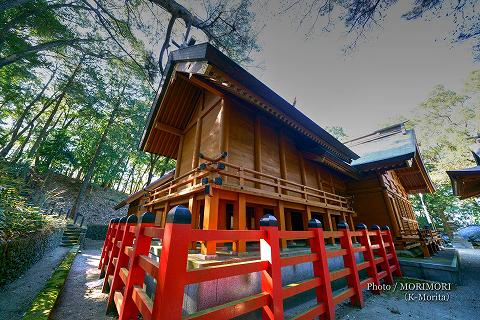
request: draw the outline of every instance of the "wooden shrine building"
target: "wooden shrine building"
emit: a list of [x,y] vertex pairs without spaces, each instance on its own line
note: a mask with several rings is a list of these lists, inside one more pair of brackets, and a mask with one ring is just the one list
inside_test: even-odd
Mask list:
[[480,196],[480,136],[476,138],[476,143],[470,147],[475,161],[477,166],[462,169],[447,171],[448,176],[449,175],[452,185],[453,193],[463,199],[471,198]]
[[[141,144],[141,150],[176,159],[177,163],[174,173],[132,195],[116,207],[128,204],[133,208],[130,213],[155,212],[157,224],[164,225],[167,211],[178,203],[187,206],[192,213],[193,228],[216,229],[257,229],[260,218],[267,212],[275,215],[282,230],[304,230],[312,216],[321,220],[326,230],[335,230],[338,222],[344,219],[352,228],[358,221],[392,226],[396,236],[401,237],[406,231],[418,227],[406,193],[433,191],[414,141],[411,157],[395,157],[391,160],[371,161],[374,157],[354,152],[356,147],[370,145],[367,137],[351,142],[353,150],[340,142],[253,76],[211,45],[201,44],[171,52],[166,70],[166,75],[153,104]],[[215,255],[217,242],[203,242],[200,251],[207,255]],[[365,196],[368,192],[386,187],[390,188],[379,197],[373,192],[370,204]],[[241,241],[232,245],[232,251],[246,252],[246,243]],[[405,136],[403,132],[397,137],[413,137],[409,130]],[[281,246],[286,249],[288,243],[283,239]]]
[[355,199],[353,207],[358,214],[358,220],[368,224],[390,225],[399,248],[409,249],[422,245],[426,255],[427,246],[420,241],[419,226],[408,195],[410,194],[434,192],[434,188],[426,170],[419,152],[414,131],[406,129],[403,123],[399,123],[345,143],[361,157],[352,161],[351,166],[358,170],[360,178],[349,183],[348,187],[349,193],[353,194]]

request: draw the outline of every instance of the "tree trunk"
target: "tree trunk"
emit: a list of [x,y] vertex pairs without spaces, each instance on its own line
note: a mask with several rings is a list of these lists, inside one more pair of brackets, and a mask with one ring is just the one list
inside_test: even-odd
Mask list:
[[160,158],[159,155],[153,154],[151,152],[150,157],[149,166],[147,182],[146,181],[146,185],[148,185],[150,184],[153,177],[154,170],[155,166]]
[[26,117],[31,111],[31,109],[41,98],[56,74],[56,69],[52,74],[50,78],[47,82],[43,87],[41,91],[24,109],[24,110],[15,124],[11,134],[11,138],[7,144],[0,152],[0,157],[6,157],[11,149],[15,143],[25,130],[22,130],[22,132],[19,132],[22,125]]
[[[33,157],[36,153],[40,145],[43,141],[47,135],[47,131],[57,112],[66,94],[67,89],[69,88],[79,71],[84,60],[84,57],[82,57],[72,73],[69,77],[62,91],[57,100],[53,109],[44,125],[41,130],[34,144],[30,150],[28,156]],[[38,158],[35,158],[35,165],[37,164]]]
[[109,130],[113,124],[116,116],[120,108],[121,102],[126,85],[125,85],[122,90],[116,102],[114,109],[111,114],[107,124],[100,138],[86,174],[82,182],[79,192],[73,205],[70,211],[70,215],[73,219],[77,214],[80,206],[83,202],[85,198],[87,189],[89,186],[91,178],[92,178],[97,160],[101,152],[102,147],[106,140],[107,136]]
[[22,143],[20,147],[15,153],[12,160],[14,163],[18,162],[21,158],[23,154],[24,149],[30,138],[34,130],[34,128],[33,124],[31,124],[27,136],[23,142]]

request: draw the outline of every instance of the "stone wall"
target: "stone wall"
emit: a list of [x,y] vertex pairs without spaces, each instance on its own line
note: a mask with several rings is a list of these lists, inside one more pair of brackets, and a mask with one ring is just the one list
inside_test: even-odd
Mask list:
[[52,250],[60,244],[63,231],[61,228],[51,228],[35,232],[26,237],[17,239],[2,243],[0,243],[0,287],[14,280],[19,277],[35,263],[40,260],[45,253]]

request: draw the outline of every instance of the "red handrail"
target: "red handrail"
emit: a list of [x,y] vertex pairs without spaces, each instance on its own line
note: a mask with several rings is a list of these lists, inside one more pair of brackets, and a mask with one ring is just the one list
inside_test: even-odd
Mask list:
[[[102,253],[105,269],[104,287],[109,293],[108,308],[117,311],[120,319],[136,319],[140,313],[144,319],[181,319],[185,285],[256,272],[261,272],[261,293],[191,314],[185,319],[229,319],[261,308],[264,319],[284,319],[283,303],[284,299],[315,288],[317,304],[296,318],[301,319],[311,319],[318,316],[333,320],[335,313],[335,305],[349,299],[352,304],[363,307],[363,291],[372,282],[375,286],[374,293],[378,293],[382,278],[388,284],[393,283],[393,275],[402,276],[389,227],[382,230],[376,225],[369,232],[364,224],[357,225],[357,231],[351,232],[345,222],[340,223],[336,232],[324,232],[319,220],[311,219],[308,231],[279,231],[274,216],[266,215],[260,221],[260,230],[192,230],[190,213],[186,207],[176,206],[169,212],[165,229],[154,226],[154,215],[146,212],[134,228],[128,225],[136,222],[136,217],[124,218],[110,224]],[[188,270],[187,265],[189,243],[196,241],[260,241],[260,259],[239,262],[198,269]],[[302,263],[313,263],[313,278],[291,285],[282,286],[282,267]],[[312,253],[290,257],[281,257],[279,244],[281,239],[308,239]],[[149,247],[153,238],[162,238],[162,250],[159,262],[149,257]],[[145,274],[152,276],[157,282],[153,301],[143,289]],[[333,296],[331,282],[341,278],[347,278],[347,288]],[[328,259],[340,256],[344,259],[344,268],[329,272]],[[327,250],[324,238],[339,238],[341,249]],[[359,271],[367,269],[368,278],[360,281]],[[363,262],[357,263],[355,253],[363,253]],[[359,240],[360,247],[353,246],[352,236]]]

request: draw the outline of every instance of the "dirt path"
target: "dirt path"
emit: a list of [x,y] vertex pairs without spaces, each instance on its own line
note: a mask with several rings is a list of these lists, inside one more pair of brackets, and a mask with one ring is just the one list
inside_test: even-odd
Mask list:
[[99,271],[97,267],[100,259],[100,249],[103,243],[98,241],[87,241],[85,247],[76,257],[66,281],[65,287],[59,298],[58,303],[51,318],[60,320],[67,319],[71,320],[78,319],[115,319],[105,315],[106,301],[107,295],[101,292],[102,280],[99,280]]
[[[448,292],[450,296],[449,301],[405,301],[405,291],[378,295],[379,296],[368,295],[364,309],[357,309],[346,305],[337,309],[337,314],[336,319],[420,319],[424,320],[435,319],[480,319],[480,250],[470,249],[459,249],[461,274],[463,284]],[[426,295],[434,295],[436,291],[426,291]]]
[[27,310],[37,294],[44,286],[56,267],[58,266],[65,255],[69,250],[69,248],[62,247],[58,247],[43,256],[41,260],[36,263],[18,279],[11,283],[5,286],[0,288],[0,319],[7,319],[12,320],[21,319],[23,315]]

